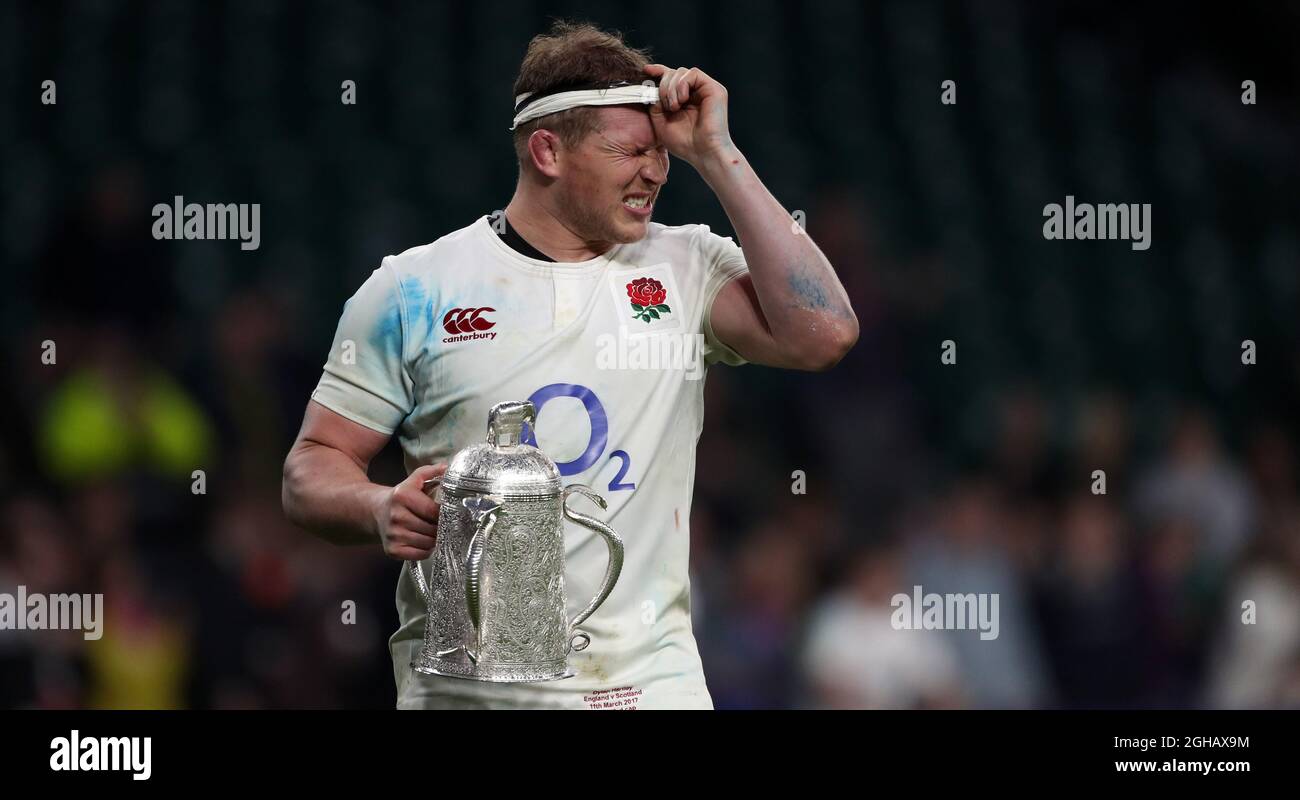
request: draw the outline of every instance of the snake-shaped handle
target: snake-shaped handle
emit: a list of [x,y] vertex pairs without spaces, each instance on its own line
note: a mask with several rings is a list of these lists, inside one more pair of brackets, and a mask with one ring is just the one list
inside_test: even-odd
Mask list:
[[481,644],[480,626],[482,618],[481,598],[482,594],[482,569],[488,538],[497,518],[497,513],[503,504],[499,499],[488,495],[476,495],[462,500],[461,505],[468,511],[477,527],[468,545],[465,563],[465,592],[467,613],[475,635],[475,650],[469,654],[475,658]]
[[[590,635],[574,629],[600,607],[612,590],[621,572],[624,559],[624,545],[620,536],[611,528],[601,521],[587,515],[572,511],[567,505],[570,494],[579,494],[593,501],[603,510],[608,506],[603,497],[585,485],[576,484],[566,488],[562,495],[562,504],[565,517],[598,533],[604,538],[608,551],[608,560],[606,572],[600,588],[591,602],[569,622],[570,647],[575,651],[581,651],[590,644]],[[577,643],[579,639],[583,640],[581,644]]]

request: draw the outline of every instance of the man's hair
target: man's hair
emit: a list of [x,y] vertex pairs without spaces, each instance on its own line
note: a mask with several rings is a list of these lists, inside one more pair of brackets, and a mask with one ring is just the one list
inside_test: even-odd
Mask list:
[[[628,46],[619,32],[602,30],[588,23],[556,20],[548,32],[534,37],[529,44],[514,85],[512,98],[527,92],[544,92],[562,87],[627,81],[636,84],[648,79],[642,68],[650,62],[649,51]],[[539,118],[520,125],[513,133],[514,146],[521,168],[530,160],[527,145],[530,135],[540,127],[556,133],[566,148],[576,147],[589,133],[599,129],[598,107],[581,106]]]

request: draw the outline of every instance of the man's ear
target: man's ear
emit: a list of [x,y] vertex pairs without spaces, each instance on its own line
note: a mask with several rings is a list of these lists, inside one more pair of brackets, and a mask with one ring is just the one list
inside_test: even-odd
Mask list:
[[528,152],[534,168],[543,175],[550,178],[557,178],[561,171],[559,164],[560,154],[562,144],[558,136],[546,129],[540,127],[530,135],[527,142]]

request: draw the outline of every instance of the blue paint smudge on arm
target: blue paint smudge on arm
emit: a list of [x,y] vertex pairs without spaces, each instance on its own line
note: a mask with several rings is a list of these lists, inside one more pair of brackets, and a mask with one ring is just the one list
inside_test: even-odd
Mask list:
[[816,310],[824,310],[830,305],[825,288],[817,278],[810,275],[805,267],[801,272],[790,275],[788,279],[790,288],[803,306]]

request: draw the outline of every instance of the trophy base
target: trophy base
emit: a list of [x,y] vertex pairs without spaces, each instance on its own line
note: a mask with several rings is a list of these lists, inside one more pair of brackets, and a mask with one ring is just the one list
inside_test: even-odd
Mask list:
[[417,673],[496,683],[528,683],[561,680],[576,676],[565,661],[552,664],[518,664],[464,663],[422,655],[411,662],[411,668]]

